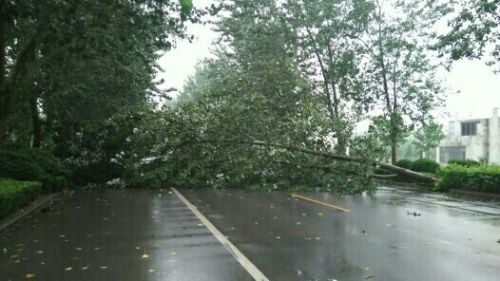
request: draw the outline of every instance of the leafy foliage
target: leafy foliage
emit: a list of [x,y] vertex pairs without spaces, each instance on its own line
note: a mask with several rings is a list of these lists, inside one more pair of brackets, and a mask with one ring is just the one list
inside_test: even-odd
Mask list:
[[[166,103],[161,110],[156,102],[167,98],[154,79],[158,69],[156,62],[162,53],[169,50],[178,38],[192,39],[184,32],[185,21],[198,22],[205,11],[196,10],[191,0],[87,1],[44,1],[10,1],[0,12],[0,46],[5,53],[0,54],[0,149],[4,143],[37,147],[54,152],[71,171],[76,184],[115,182],[138,187],[188,186],[295,188],[315,186],[349,192],[370,189],[374,163],[385,158],[387,147],[394,148],[414,127],[414,123],[430,119],[430,111],[439,105],[442,89],[435,77],[435,65],[426,52],[428,34],[418,30],[427,28],[435,22],[432,3],[389,2],[390,8],[402,12],[393,17],[382,11],[378,1],[364,0],[335,1],[317,0],[232,0],[220,2],[221,13],[215,26],[220,36],[214,48],[214,58],[201,63],[176,100]],[[31,178],[42,180],[45,185],[63,185],[69,174],[50,155],[22,152],[23,171],[35,162],[44,175]],[[364,136],[352,137],[356,122],[367,118],[373,119],[372,130]],[[356,157],[356,161],[337,161],[325,156],[334,153]]]
[[499,27],[500,23],[500,2],[496,0],[492,1],[477,1],[459,0],[451,2],[451,5],[444,11],[448,14],[453,14],[452,18],[448,23],[449,31],[445,34],[439,36],[439,42],[434,46],[440,50],[440,55],[448,57],[451,60],[459,60],[463,58],[479,58],[486,57],[488,64],[497,67],[500,59],[500,44],[498,39],[500,36],[500,31]]
[[0,178],[0,218],[4,217],[14,210],[24,206],[31,201],[39,196],[41,191],[41,184],[37,182],[23,181],[16,181],[16,180]]
[[429,116],[432,109],[440,105],[442,101],[443,88],[440,81],[436,79],[436,70],[438,65],[431,57],[428,50],[429,45],[425,43],[434,37],[430,31],[435,22],[441,17],[441,6],[434,1],[373,1],[375,7],[367,30],[366,39],[358,38],[363,44],[362,52],[366,54],[369,59],[365,64],[363,76],[366,84],[366,88],[372,96],[371,108],[384,112],[375,117],[372,130],[383,133],[378,134],[384,142],[391,147],[391,161],[395,164],[397,157],[397,145],[413,127],[413,122],[426,120]]
[[458,165],[466,167],[470,167],[479,166],[480,164],[481,163],[475,160],[468,159],[464,160],[457,159],[453,159],[448,161],[448,164],[453,165]]
[[485,192],[500,192],[500,166],[494,165],[484,165],[468,167],[452,164],[439,170],[440,181],[437,187],[438,190],[445,191],[451,189],[462,189]]
[[440,142],[445,136],[442,129],[442,125],[439,124],[433,121],[424,123],[414,134],[414,139],[413,143],[418,149],[421,153],[422,156],[424,152],[429,150],[438,146]]
[[427,159],[423,158],[425,159],[418,159],[413,162],[411,166],[412,171],[431,173],[435,174],[438,170],[440,167],[439,163],[431,159]]
[[413,166],[413,161],[406,159],[400,159],[402,160],[398,160],[395,165],[402,168],[409,169],[411,170]]
[[47,153],[42,153],[38,154],[36,150],[26,150],[12,151],[4,151],[0,152],[0,177],[10,178],[20,180],[38,181],[43,183],[43,192],[49,192],[59,191],[63,188],[68,186],[70,172],[63,168],[58,159]]

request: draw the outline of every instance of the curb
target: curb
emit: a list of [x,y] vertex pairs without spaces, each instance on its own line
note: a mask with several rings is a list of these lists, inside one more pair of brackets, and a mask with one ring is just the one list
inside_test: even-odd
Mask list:
[[8,216],[4,219],[0,221],[0,232],[7,228],[9,226],[21,219],[32,212],[46,204],[47,204],[55,200],[62,193],[58,192],[60,193],[49,194],[51,195],[42,196],[38,198],[33,202],[25,207],[22,208],[18,210],[11,215]]
[[491,199],[500,200],[500,194],[490,193],[477,192],[471,191],[467,191],[455,189],[452,189],[448,191],[449,194],[465,196],[472,196]]

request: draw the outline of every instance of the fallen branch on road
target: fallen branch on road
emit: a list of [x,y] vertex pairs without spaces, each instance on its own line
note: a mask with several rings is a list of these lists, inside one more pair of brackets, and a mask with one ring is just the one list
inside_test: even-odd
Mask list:
[[[296,151],[311,155],[315,155],[329,159],[348,162],[361,163],[365,162],[367,159],[356,157],[352,157],[343,155],[339,155],[329,152],[317,151],[294,145],[285,145],[270,143],[258,140],[243,141],[241,140],[198,140],[196,141],[190,141],[179,144],[178,147],[189,145],[212,143],[226,144],[228,143],[253,145],[258,146],[263,146],[288,150],[289,151]],[[393,172],[399,175],[407,176],[414,179],[432,182],[438,182],[437,178],[399,167],[391,164],[383,163],[373,160],[371,164]],[[375,178],[391,178],[396,175],[369,175]]]

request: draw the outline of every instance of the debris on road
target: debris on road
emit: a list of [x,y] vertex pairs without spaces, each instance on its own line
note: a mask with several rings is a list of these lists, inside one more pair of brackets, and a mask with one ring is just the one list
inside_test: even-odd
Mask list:
[[421,214],[414,211],[413,212],[407,211],[407,215],[420,216],[421,216]]

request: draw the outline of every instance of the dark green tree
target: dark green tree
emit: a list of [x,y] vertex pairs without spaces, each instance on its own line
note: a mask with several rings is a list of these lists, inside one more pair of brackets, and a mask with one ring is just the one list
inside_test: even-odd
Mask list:
[[[35,120],[35,110],[41,110],[49,119],[59,111],[79,111],[88,115],[84,116],[72,115],[76,118],[92,115],[98,110],[107,114],[113,113],[110,107],[119,108],[124,102],[130,104],[139,99],[144,99],[146,93],[158,93],[152,79],[156,71],[156,60],[160,52],[169,49],[175,37],[184,35],[183,21],[189,19],[196,20],[189,15],[192,6],[190,1],[144,0],[128,2],[115,0],[111,1],[79,1],[75,0],[57,1],[41,0],[39,1],[2,1],[0,8],[0,147],[4,146],[6,134],[16,128],[10,124],[14,114],[23,114],[23,104],[29,104],[32,109],[33,131],[35,135],[39,134],[39,125]],[[29,121],[29,114],[25,119]]]

